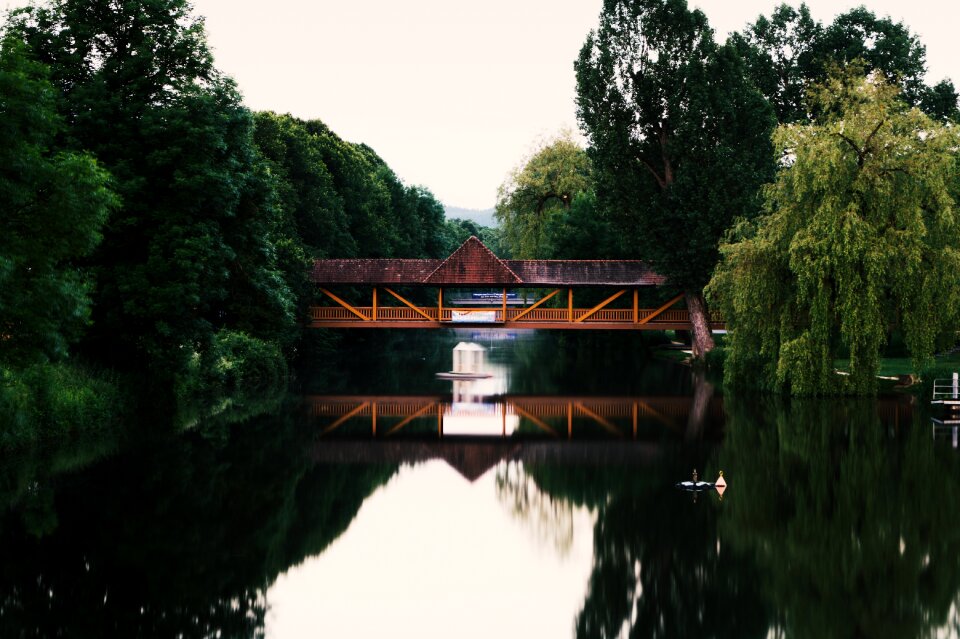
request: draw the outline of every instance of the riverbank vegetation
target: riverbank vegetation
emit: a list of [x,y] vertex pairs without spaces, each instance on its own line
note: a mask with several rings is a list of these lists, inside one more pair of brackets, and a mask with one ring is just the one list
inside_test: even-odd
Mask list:
[[[917,371],[929,366],[940,339],[959,330],[957,274],[960,267],[960,226],[955,217],[951,195],[956,169],[956,153],[960,140],[954,128],[946,127],[897,99],[898,91],[877,74],[865,79],[858,72],[828,80],[810,102],[822,115],[816,123],[781,127],[774,138],[784,162],[775,181],[764,190],[766,213],[752,224],[743,221],[722,249],[725,258],[713,279],[713,292],[720,301],[731,332],[725,375],[732,384],[754,384],[773,389],[787,388],[796,394],[827,394],[838,388],[857,394],[873,392],[890,326],[898,326]],[[849,375],[836,378],[834,361],[841,350],[849,354]]]
[[[726,379],[734,386],[805,394],[874,393],[879,362],[893,332],[903,336],[916,373],[929,368],[933,352],[954,346],[958,334],[955,297],[960,280],[953,262],[958,244],[952,222],[958,185],[954,125],[958,118],[957,93],[951,81],[925,84],[925,47],[905,26],[861,7],[842,14],[827,26],[813,20],[807,7],[779,6],[723,43],[715,42],[704,14],[677,0],[608,0],[576,63],[578,116],[587,139],[585,179],[565,206],[534,206],[551,198],[559,175],[569,173],[578,148],[558,154],[563,138],[544,146],[504,182],[497,210],[508,249],[528,257],[583,257],[568,249],[569,223],[575,210],[583,240],[597,258],[633,257],[647,260],[685,295],[692,322],[692,348],[695,360],[729,363]],[[720,357],[707,355],[715,346],[705,323],[708,303],[723,310],[732,336]],[[836,376],[833,361],[846,357],[850,375]],[[767,241],[766,262],[753,249]],[[776,233],[777,242],[761,240],[759,233]],[[772,290],[793,291],[773,299]],[[773,222],[791,215],[791,224]]]
[[[184,0],[132,5],[67,1],[13,10],[8,16],[0,49],[0,192],[3,204],[0,238],[0,358],[6,394],[4,419],[20,425],[3,431],[42,430],[47,409],[16,410],[44,402],[23,400],[24,384],[69,375],[73,401],[90,398],[89,415],[100,413],[99,397],[133,393],[161,412],[197,414],[201,406],[220,406],[224,397],[286,385],[286,363],[297,359],[301,317],[313,294],[305,277],[312,257],[442,257],[463,232],[461,225],[445,223],[441,204],[424,188],[406,186],[371,148],[342,140],[321,122],[247,110],[233,82],[214,67],[201,22]],[[117,379],[137,379],[135,387],[119,389]],[[46,398],[41,386],[28,394]],[[106,378],[89,370],[111,371]]]
[[[734,331],[727,356],[730,381],[755,364],[765,367],[760,386],[799,393],[868,392],[891,325],[904,334],[917,368],[938,348],[952,346],[957,323],[954,208],[957,185],[952,122],[958,119],[957,94],[950,81],[925,84],[925,47],[906,27],[859,7],[824,25],[813,20],[806,8],[781,5],[723,43],[716,40],[704,14],[680,0],[605,0],[597,29],[589,34],[575,63],[578,117],[588,144],[581,149],[569,132],[544,143],[509,176],[497,198],[498,230],[444,219],[443,207],[426,188],[406,185],[368,145],[345,141],[321,121],[247,109],[234,82],[215,67],[202,24],[186,0],[118,4],[100,0],[64,0],[11,10],[0,35],[0,361],[4,446],[42,440],[53,415],[77,414],[71,429],[95,428],[143,405],[184,425],[226,409],[252,412],[254,400],[284,386],[303,351],[301,320],[315,293],[305,277],[311,259],[319,257],[443,258],[471,234],[505,257],[646,259],[684,293],[692,315],[694,356],[705,360],[714,343],[704,321],[709,303],[723,308]],[[829,364],[839,356],[850,359],[850,377],[838,386]],[[747,253],[764,241],[769,270],[748,261]],[[892,152],[903,145],[929,148],[908,161]],[[332,347],[337,338],[310,341],[311,357]],[[839,82],[849,88],[845,98],[823,99]],[[702,293],[713,276],[713,300]]]

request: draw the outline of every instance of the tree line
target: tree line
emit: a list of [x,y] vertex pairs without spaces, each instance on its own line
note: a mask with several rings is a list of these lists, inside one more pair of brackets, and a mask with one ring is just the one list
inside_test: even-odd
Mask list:
[[[302,315],[313,293],[305,278],[311,258],[321,257],[444,257],[469,229],[444,220],[443,207],[427,189],[406,185],[369,146],[344,141],[320,121],[246,109],[234,82],[215,67],[202,23],[185,0],[121,3],[104,0],[64,0],[12,10],[0,36],[0,367],[7,391],[28,377],[28,371],[80,361],[101,371],[133,376],[163,395],[190,387],[274,382],[285,375],[286,361],[296,354]],[[33,400],[5,393],[7,414]],[[71,368],[75,377],[90,373]]]
[[[542,146],[502,185],[496,207],[508,250],[521,257],[629,257],[646,259],[684,294],[691,318],[694,356],[703,360],[715,345],[707,322],[707,297],[724,311],[730,333],[728,382],[804,394],[873,392],[881,353],[892,326],[902,333],[918,369],[928,364],[937,346],[954,341],[960,325],[954,298],[960,286],[954,265],[959,228],[952,218],[958,173],[956,169],[958,94],[950,80],[926,85],[925,47],[907,27],[861,7],[841,14],[828,25],[813,20],[807,7],[781,4],[720,44],[704,15],[681,0],[605,0],[597,28],[590,32],[575,63],[578,119],[588,144],[583,150],[566,134]],[[838,384],[832,368],[839,353],[851,355],[851,377]]]

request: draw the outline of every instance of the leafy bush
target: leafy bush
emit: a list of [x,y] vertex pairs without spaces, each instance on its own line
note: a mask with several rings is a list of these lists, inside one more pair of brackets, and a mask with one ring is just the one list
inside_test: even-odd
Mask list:
[[20,369],[0,368],[0,449],[18,448],[29,444],[107,429],[117,424],[126,412],[126,400],[116,380],[109,375],[70,363],[43,363]]
[[203,354],[195,353],[185,373],[178,377],[175,387],[179,413],[177,421],[185,428],[204,420],[227,412],[245,417],[262,411],[258,407],[272,406],[269,400],[265,406],[263,398],[275,398],[287,387],[288,369],[283,353],[277,345],[237,331],[221,330],[216,335],[208,351]]

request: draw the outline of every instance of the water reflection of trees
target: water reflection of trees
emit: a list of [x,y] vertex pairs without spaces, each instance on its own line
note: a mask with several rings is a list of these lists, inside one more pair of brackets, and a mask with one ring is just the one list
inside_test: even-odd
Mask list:
[[540,490],[531,476],[525,472],[522,465],[517,462],[509,462],[500,465],[496,470],[495,482],[498,497],[509,509],[510,514],[524,524],[539,543],[554,547],[560,556],[567,556],[572,548],[574,537],[574,505],[567,500],[554,497]]
[[235,428],[227,438],[208,431],[142,447],[82,471],[60,475],[44,486],[50,522],[38,530],[33,523],[35,505],[21,493],[0,508],[0,636],[101,636],[238,637],[262,635],[267,587],[281,571],[322,550],[346,529],[364,499],[394,472],[395,467],[315,466],[304,453],[309,434],[291,418],[257,418]]
[[717,503],[716,494],[701,495],[697,501],[673,489],[673,482],[704,461],[699,453],[668,455],[660,465],[651,467],[585,467],[531,466],[530,472],[542,490],[576,504],[595,508],[598,514],[594,534],[594,563],[583,608],[576,618],[576,636],[585,638],[620,637],[757,637],[765,635],[767,614],[761,597],[755,568],[717,538]]
[[[950,447],[935,445],[925,424],[881,424],[874,402],[850,403],[728,399],[727,441],[718,450],[680,449],[666,454],[658,465],[641,468],[526,466],[538,488],[554,497],[595,509],[594,562],[583,607],[576,619],[577,637],[928,637],[957,631],[960,602],[960,459]],[[732,484],[724,502],[711,492],[694,501],[671,486],[696,466],[711,478],[722,468]]]
[[872,402],[767,401],[759,402],[729,401],[728,437],[720,459],[736,482],[736,497],[725,502],[720,534],[759,567],[763,591],[778,611],[775,623],[786,637],[923,637],[947,623],[954,625],[960,578],[960,461],[952,450],[934,445],[927,428],[916,424],[899,433],[891,426],[881,426]]

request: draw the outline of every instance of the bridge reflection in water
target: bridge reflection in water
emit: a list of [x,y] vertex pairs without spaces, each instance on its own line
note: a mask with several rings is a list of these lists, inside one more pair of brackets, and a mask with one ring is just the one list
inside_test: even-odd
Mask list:
[[[701,432],[703,424],[689,424],[695,397],[602,397],[518,396],[506,395],[481,401],[457,402],[449,396],[333,396],[326,396],[308,396],[305,400],[310,415],[322,424],[322,434],[329,435],[350,424],[353,436],[365,431],[372,438],[393,436],[405,431],[418,435],[492,437],[508,437],[593,438],[604,435],[620,438],[636,438],[650,433],[649,426],[658,425],[683,434],[690,426]],[[723,398],[707,398],[707,408],[698,418],[706,417],[712,422],[723,423]],[[362,429],[354,428],[362,423]]]
[[[440,395],[312,395],[304,399],[311,421],[319,427],[320,439],[313,452],[317,461],[345,463],[414,462],[442,458],[472,480],[503,459],[537,462],[584,463],[648,462],[659,458],[670,443],[720,442],[725,420],[723,397],[715,396],[713,386],[702,377],[695,382],[692,396],[570,396],[509,394],[510,368],[487,359],[487,348],[472,342],[460,342],[452,353],[452,393]],[[876,406],[881,420],[893,430],[910,420],[911,405],[895,400],[880,400]]]
[[[329,395],[304,398],[311,420],[319,426],[321,437],[311,453],[316,461],[331,463],[413,463],[439,459],[445,460],[471,482],[504,459],[527,463],[596,464],[616,463],[643,464],[655,462],[673,445],[685,446],[705,441],[718,442],[723,438],[724,418],[723,398],[700,394],[687,397],[574,397],[505,395],[480,402],[457,402],[449,395],[391,396]],[[912,404],[892,399],[877,401],[878,414],[884,426],[894,432],[911,421]]]

